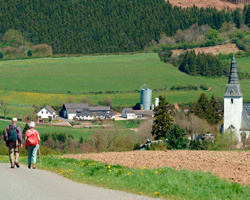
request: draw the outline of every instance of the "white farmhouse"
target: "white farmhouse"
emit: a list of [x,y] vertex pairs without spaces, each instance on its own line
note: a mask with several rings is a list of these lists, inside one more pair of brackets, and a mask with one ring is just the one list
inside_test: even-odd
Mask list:
[[47,105],[41,109],[37,114],[38,118],[49,118],[54,119],[56,116],[56,112],[51,106]]
[[122,117],[129,119],[135,119],[136,117],[134,110],[131,108],[124,108],[122,111]]
[[239,141],[244,141],[249,134],[250,130],[250,104],[243,104],[243,94],[242,94],[240,85],[238,79],[237,71],[236,62],[235,58],[233,56],[231,63],[231,67],[229,80],[227,85],[226,90],[224,97],[224,123],[223,125],[224,131],[230,130],[235,132],[237,136]]

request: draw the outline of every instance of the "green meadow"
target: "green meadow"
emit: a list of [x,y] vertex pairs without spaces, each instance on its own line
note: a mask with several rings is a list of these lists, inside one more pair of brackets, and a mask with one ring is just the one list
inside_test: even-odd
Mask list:
[[[239,200],[245,200],[250,198],[250,187],[241,185],[236,183],[232,183],[226,180],[223,180],[209,172],[181,170],[177,170],[166,167],[152,169],[148,169],[143,167],[137,168],[130,168],[118,165],[111,165],[89,160],[79,160],[67,158],[60,156],[42,156],[42,167],[40,167],[40,159],[37,160],[37,167],[45,170],[49,170],[59,175],[74,181],[111,189],[125,191],[139,195],[142,195],[154,197],[159,197],[163,199],[176,199],[196,200],[200,199],[205,200],[220,200],[224,199]],[[0,162],[8,162],[7,156],[0,156]],[[20,158],[20,162],[27,165],[27,157]]]
[[[94,129],[84,128],[80,128],[64,127],[48,126],[36,125],[35,129],[41,134],[44,133],[49,133],[47,132],[54,133],[54,132],[61,133],[69,133],[73,135],[74,139],[80,139],[80,138],[82,135],[84,140],[89,138],[97,128],[94,127]],[[6,129],[7,126],[11,124],[11,122],[0,121],[0,130]],[[21,123],[18,123],[18,126],[23,130],[25,124]]]
[[[170,64],[166,64],[160,61],[156,53],[149,53],[147,54],[123,55],[95,56],[90,56],[63,58],[51,58],[9,61],[4,61],[0,62],[0,99],[6,102],[15,104],[32,105],[34,104],[39,105],[45,104],[56,105],[60,102],[65,102],[69,95],[73,96],[78,103],[83,96],[90,99],[93,104],[106,98],[110,98],[115,106],[119,105],[128,106],[134,105],[139,102],[140,96],[139,92],[128,92],[130,91],[139,90],[141,85],[146,84],[151,89],[167,88],[167,90],[153,92],[152,99],[160,95],[164,95],[170,103],[185,103],[197,100],[203,90],[179,91],[173,91],[169,89],[173,86],[190,84],[199,86],[205,84],[212,89],[204,92],[209,96],[213,95],[223,97],[228,79],[227,77],[216,78],[212,78],[197,76],[190,76],[181,72]],[[243,71],[250,72],[250,58],[241,58],[236,61]],[[250,80],[240,80],[245,101],[250,101],[250,95],[247,91],[250,84]],[[107,94],[90,94],[87,92],[110,91],[116,91],[118,90],[123,93]]]

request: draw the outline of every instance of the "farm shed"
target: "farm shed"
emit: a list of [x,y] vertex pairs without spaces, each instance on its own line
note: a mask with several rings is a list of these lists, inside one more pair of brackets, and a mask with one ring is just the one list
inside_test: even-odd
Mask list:
[[61,116],[68,119],[74,119],[72,118],[76,117],[76,113],[77,111],[80,112],[84,109],[88,109],[89,107],[90,106],[86,103],[64,103],[61,112]]
[[49,118],[54,119],[56,116],[56,112],[51,106],[47,105],[41,109],[37,114],[38,118]]
[[135,119],[136,117],[134,110],[131,108],[124,108],[122,111],[122,117],[129,119]]

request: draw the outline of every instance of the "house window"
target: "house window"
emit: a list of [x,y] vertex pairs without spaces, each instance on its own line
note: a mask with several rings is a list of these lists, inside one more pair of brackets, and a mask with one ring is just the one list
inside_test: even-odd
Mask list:
[[231,104],[233,104],[233,99],[231,99]]
[[43,110],[41,113],[43,114]]
[[48,111],[46,111],[46,114],[48,114]]

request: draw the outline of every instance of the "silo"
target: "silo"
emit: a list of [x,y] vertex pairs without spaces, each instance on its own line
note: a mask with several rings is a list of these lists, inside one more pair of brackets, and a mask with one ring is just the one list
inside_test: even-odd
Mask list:
[[[152,94],[152,90],[150,90],[150,89],[146,87],[146,85],[142,85],[144,86],[141,86],[140,91],[141,91],[140,102],[143,106],[143,110],[150,110],[151,104]],[[143,87],[145,86],[145,88],[143,89],[141,88]]]
[[155,98],[155,106],[156,108],[159,104],[159,98]]

